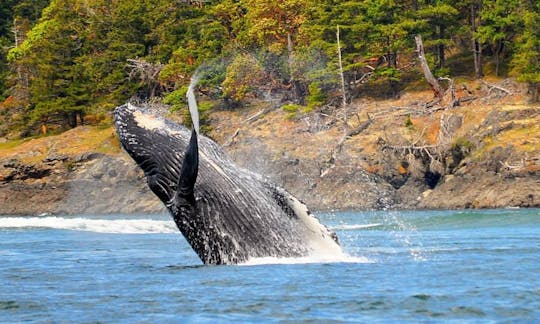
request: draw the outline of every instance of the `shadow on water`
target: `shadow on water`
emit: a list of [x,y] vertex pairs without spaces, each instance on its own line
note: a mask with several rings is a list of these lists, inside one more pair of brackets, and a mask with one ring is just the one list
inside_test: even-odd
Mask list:
[[201,264],[197,264],[199,265],[172,265],[166,266],[162,268],[160,268],[169,272],[177,272],[187,270],[193,270],[205,268],[210,267],[216,267],[218,266],[213,266]]

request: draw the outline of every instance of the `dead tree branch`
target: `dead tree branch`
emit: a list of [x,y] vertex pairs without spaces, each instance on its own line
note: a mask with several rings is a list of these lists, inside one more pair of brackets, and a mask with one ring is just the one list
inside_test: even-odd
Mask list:
[[420,35],[416,35],[415,38],[417,49],[418,58],[420,61],[423,72],[425,77],[427,81],[431,86],[437,98],[442,99],[443,95],[443,92],[437,80],[433,75],[426,60],[424,50],[422,39]]
[[233,142],[237,136],[238,136],[240,132],[240,128],[238,128],[235,132],[223,146],[225,147],[229,147]]
[[323,170],[321,167],[320,176],[321,178],[325,176],[329,171],[335,167],[335,162],[337,158],[337,154],[341,152],[344,144],[346,140],[361,133],[369,127],[373,121],[368,114],[368,120],[361,124],[355,128],[347,131],[344,135],[339,141],[336,146],[331,152],[331,156],[327,163],[331,165]]
[[148,97],[153,98],[156,94],[157,89],[160,85],[158,78],[159,74],[165,65],[158,63],[151,63],[141,59],[128,59],[127,62],[128,62],[127,67],[130,69],[129,76],[130,79],[134,78],[138,78],[140,82],[148,87]]
[[341,152],[343,146],[346,140],[361,133],[362,132],[370,126],[373,120],[373,119],[369,118],[369,119],[355,128],[347,131],[343,137],[340,140],[336,146],[335,151],[340,152]]
[[261,117],[274,109],[274,107],[268,107],[264,109],[251,116],[243,121],[241,122],[244,123],[249,123],[253,122],[257,120]]
[[490,94],[493,89],[495,89],[503,92],[509,95],[510,95],[514,94],[509,90],[499,86],[493,85],[488,83],[483,80],[480,80],[482,84],[486,85],[488,88],[488,94]]

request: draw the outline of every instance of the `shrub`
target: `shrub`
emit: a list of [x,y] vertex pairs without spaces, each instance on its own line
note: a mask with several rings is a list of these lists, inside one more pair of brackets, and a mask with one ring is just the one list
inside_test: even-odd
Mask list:
[[264,69],[258,60],[251,55],[247,54],[243,54],[235,57],[232,63],[227,67],[225,80],[222,83],[223,91],[223,95],[236,101],[242,101],[248,97],[248,96],[261,81],[264,77]]
[[311,82],[308,88],[309,92],[309,94],[306,99],[307,99],[307,107],[303,110],[306,112],[312,111],[314,108],[322,106],[325,102],[326,100],[326,96],[322,91],[319,82]]
[[287,119],[293,119],[297,117],[297,113],[303,108],[303,106],[295,104],[287,104],[282,106],[282,110],[283,110],[288,113],[286,116]]

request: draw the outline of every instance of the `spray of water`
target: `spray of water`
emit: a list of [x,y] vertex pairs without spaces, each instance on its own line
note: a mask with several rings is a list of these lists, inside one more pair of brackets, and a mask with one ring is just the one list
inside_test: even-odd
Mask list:
[[198,73],[196,73],[192,76],[191,81],[186,94],[188,102],[188,105],[193,126],[198,135],[199,133],[199,115],[197,103],[196,98],[194,92],[195,87],[199,79]]
[[412,258],[416,261],[423,261],[427,260],[427,251],[423,247],[422,242],[418,238],[419,233],[416,227],[412,224],[406,221],[399,212],[393,211],[388,213],[385,217],[385,221],[393,226],[397,226],[397,228],[391,232],[393,237],[402,247],[406,249]]

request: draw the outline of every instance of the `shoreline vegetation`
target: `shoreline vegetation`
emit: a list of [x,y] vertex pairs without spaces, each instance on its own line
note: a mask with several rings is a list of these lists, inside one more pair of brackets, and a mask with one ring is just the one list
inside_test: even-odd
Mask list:
[[192,75],[200,76],[196,90],[199,106],[201,132],[218,142],[237,164],[265,175],[294,194],[314,210],[351,209],[410,209],[540,207],[540,1],[516,0],[503,2],[491,0],[457,1],[308,1],[288,0],[270,3],[258,0],[188,1],[116,1],[4,0],[0,5],[0,214],[54,214],[160,212],[165,209],[149,191],[141,172],[120,148],[110,117],[113,108],[126,102],[142,105],[191,128],[185,95]]

